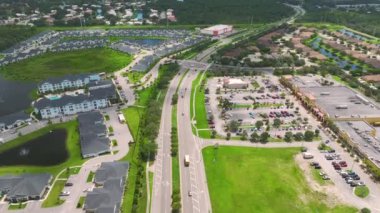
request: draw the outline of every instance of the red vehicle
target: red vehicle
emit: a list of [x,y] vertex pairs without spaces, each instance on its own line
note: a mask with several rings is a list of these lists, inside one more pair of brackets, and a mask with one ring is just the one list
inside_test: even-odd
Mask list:
[[347,163],[344,161],[340,161],[339,164],[340,167],[347,167]]

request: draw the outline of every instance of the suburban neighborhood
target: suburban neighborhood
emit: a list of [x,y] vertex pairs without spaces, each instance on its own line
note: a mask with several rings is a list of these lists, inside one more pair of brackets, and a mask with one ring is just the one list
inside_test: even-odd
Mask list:
[[[343,3],[325,1],[317,2],[288,0],[261,2],[254,0],[218,1],[177,0],[139,1],[110,0],[98,1],[6,1],[0,4],[0,33],[4,39],[0,43],[0,212],[41,213],[107,213],[172,213],[282,212],[326,212],[363,213],[380,212],[380,71],[379,4],[369,1],[359,3],[351,0]],[[357,17],[355,24],[351,23],[352,17]]]

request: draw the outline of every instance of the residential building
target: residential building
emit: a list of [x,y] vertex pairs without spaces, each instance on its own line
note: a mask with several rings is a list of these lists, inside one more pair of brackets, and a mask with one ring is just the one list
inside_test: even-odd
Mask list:
[[29,115],[22,111],[21,111],[19,112],[18,112],[7,115],[0,117],[0,132],[5,130],[10,129],[21,126],[23,124],[31,121],[31,119]]
[[5,200],[13,203],[18,202],[22,202],[30,200],[37,200],[42,199],[53,176],[49,174],[25,174],[18,176],[4,176],[0,177],[0,195],[6,195]]
[[64,77],[56,78],[52,78],[45,81],[44,81],[38,85],[38,91],[43,94],[49,92],[61,91],[66,90],[81,88],[85,86],[91,82],[100,80],[100,76],[97,74],[81,74],[79,75],[68,75]]
[[103,85],[99,88],[90,87],[88,94],[81,94],[72,96],[70,95],[64,95],[57,99],[42,98],[38,100],[34,103],[34,112],[39,115],[40,115],[42,119],[46,119],[64,116],[67,115],[73,115],[78,113],[85,112],[108,107],[111,103],[110,104],[110,100],[116,100],[118,97],[115,86],[112,83],[107,86]]
[[79,127],[80,139],[82,158],[86,158],[98,156],[102,154],[110,152],[110,141],[107,135],[107,128],[104,124],[104,119],[102,115],[99,111],[90,112],[79,114],[78,117]]
[[96,188],[92,191],[88,193],[85,201],[84,208],[86,212],[99,212],[116,213],[120,212],[120,208],[122,203],[122,199],[127,178],[128,174],[129,164],[128,162],[117,162],[110,162],[102,163],[100,167],[95,174],[95,183],[98,182],[97,186],[101,186],[100,188]]

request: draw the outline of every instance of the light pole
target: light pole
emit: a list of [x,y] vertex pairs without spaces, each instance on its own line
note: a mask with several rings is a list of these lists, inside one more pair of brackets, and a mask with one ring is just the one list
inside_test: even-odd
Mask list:
[[213,162],[215,162],[216,161],[217,153],[219,145],[217,142],[214,146],[214,157]]

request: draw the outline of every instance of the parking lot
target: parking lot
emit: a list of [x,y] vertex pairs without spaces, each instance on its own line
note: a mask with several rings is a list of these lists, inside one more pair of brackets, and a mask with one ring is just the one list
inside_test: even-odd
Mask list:
[[[313,118],[301,107],[288,90],[283,87],[278,81],[278,78],[274,76],[257,76],[251,77],[241,78],[248,83],[248,87],[242,89],[228,88],[223,84],[224,78],[212,78],[208,80],[207,87],[209,90],[209,94],[206,94],[206,106],[210,128],[214,128],[221,135],[226,135],[228,130],[229,123],[236,120],[239,124],[237,131],[230,131],[233,136],[238,136],[245,132],[249,135],[255,132],[259,134],[267,131],[271,137],[277,140],[282,140],[286,132],[290,131],[294,134],[299,133],[303,133],[307,130],[315,131],[316,126],[308,122]],[[220,106],[227,102],[229,107]]]
[[342,130],[346,132],[349,136],[365,155],[367,155],[370,160],[378,166],[380,167],[380,140],[376,137],[372,136],[375,131],[375,129],[374,128],[363,121],[355,121],[347,122],[341,121],[343,122],[336,122],[337,126]]

